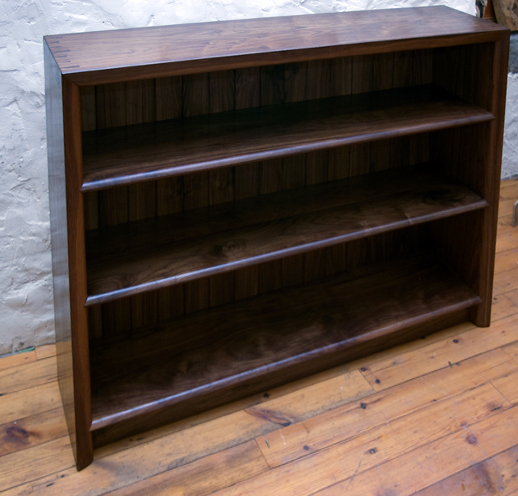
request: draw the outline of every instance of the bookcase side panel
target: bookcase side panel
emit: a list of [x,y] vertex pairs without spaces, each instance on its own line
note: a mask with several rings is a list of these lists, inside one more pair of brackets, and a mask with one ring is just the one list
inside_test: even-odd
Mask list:
[[440,86],[468,101],[492,112],[496,119],[491,122],[434,133],[431,140],[432,162],[446,174],[467,186],[487,201],[490,206],[482,211],[472,213],[468,224],[463,223],[461,219],[452,219],[444,222],[444,226],[436,232],[440,252],[445,263],[453,271],[459,274],[483,300],[471,313],[472,322],[480,326],[490,325],[492,286],[494,265],[499,186],[500,182],[501,150],[506,83],[507,51],[506,39],[499,42],[437,49],[434,60],[434,82]]
[[79,89],[62,77],[52,56],[45,44],[45,52],[48,146],[49,182],[55,311],[58,375],[62,399],[73,449],[78,469],[82,469],[91,463],[93,456],[92,438],[89,430],[91,423],[90,375],[89,370],[87,313],[84,304],[86,297],[86,270],[84,258],[84,219],[82,198],[79,189],[82,178],[81,161],[81,121]]
[[54,308],[54,317],[57,351],[58,380],[72,448],[77,460],[76,430],[73,373],[70,306],[70,295],[67,232],[66,192],[65,181],[63,122],[62,81],[59,69],[46,43],[44,43],[46,120],[50,215],[51,221],[51,238]]

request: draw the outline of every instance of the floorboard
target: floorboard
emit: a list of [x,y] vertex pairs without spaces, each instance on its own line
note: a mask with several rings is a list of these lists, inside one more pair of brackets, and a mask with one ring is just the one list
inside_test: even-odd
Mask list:
[[510,206],[518,199],[517,179],[502,182],[497,245],[494,302],[491,327],[482,329],[466,323],[254,396],[98,449],[94,463],[79,474],[75,469],[56,380],[54,345],[46,345],[26,352],[0,358],[0,492],[1,496],[44,495],[106,495],[118,496],[163,495],[184,496],[221,495],[398,495],[417,494],[421,496],[518,494],[518,227],[512,228]]

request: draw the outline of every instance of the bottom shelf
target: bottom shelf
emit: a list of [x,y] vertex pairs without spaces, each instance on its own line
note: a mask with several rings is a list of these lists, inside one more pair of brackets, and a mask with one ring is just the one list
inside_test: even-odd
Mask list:
[[118,423],[137,425],[139,420],[147,416],[170,418],[190,415],[324,369],[344,361],[400,343],[408,333],[407,339],[430,332],[420,326],[457,313],[481,302],[477,295],[429,257],[421,256],[415,258],[382,263],[370,268],[325,279],[308,287],[296,288],[205,311],[162,325],[158,333],[91,346],[93,431],[116,428]]

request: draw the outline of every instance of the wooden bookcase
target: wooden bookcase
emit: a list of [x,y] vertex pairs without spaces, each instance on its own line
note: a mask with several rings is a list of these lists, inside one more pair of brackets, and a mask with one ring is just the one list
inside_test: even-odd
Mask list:
[[44,39],[54,288],[60,388],[79,470],[92,462],[94,447],[234,400],[469,319],[480,326],[489,326],[509,37],[507,28],[443,7],[434,7],[258,19],[53,36]]

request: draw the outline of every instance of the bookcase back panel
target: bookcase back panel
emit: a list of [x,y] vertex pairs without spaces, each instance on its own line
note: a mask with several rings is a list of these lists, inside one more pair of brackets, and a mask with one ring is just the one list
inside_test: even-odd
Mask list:
[[319,60],[196,74],[82,87],[82,116],[83,130],[87,131],[206,114],[336,96],[346,95],[393,88],[428,84],[432,83],[433,49],[419,50]]
[[261,264],[251,267],[157,290],[99,305],[88,307],[89,317],[90,338],[96,340],[156,331],[160,331],[160,324],[180,316],[234,302],[266,293],[315,282],[325,277],[347,272],[379,262],[395,259],[428,250],[433,242],[430,225],[426,224],[370,237]]
[[244,199],[258,196],[371,173],[399,167],[404,167],[428,162],[430,153],[429,133],[420,134],[341,147],[252,163],[211,171],[111,188],[104,190],[84,193],[85,205],[85,224],[87,230],[111,226]]
[[437,85],[458,96],[469,103],[473,103],[487,110],[492,110],[494,74],[492,69],[494,62],[494,52],[495,48],[493,42],[469,45],[462,45],[446,49],[438,48],[434,50],[433,61],[433,84]]

